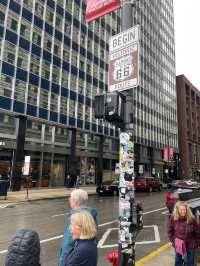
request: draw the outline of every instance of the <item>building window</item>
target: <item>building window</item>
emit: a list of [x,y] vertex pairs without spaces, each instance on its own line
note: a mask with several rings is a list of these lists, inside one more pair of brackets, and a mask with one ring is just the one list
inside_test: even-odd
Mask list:
[[0,95],[3,96],[11,98],[12,92],[12,78],[9,77],[5,75],[1,74],[0,77]]
[[14,99],[20,101],[24,102],[25,101],[25,97],[26,83],[20,80],[16,80],[15,86]]
[[39,71],[40,63],[39,57],[36,56],[32,54],[31,56],[30,71],[32,73],[36,75],[39,75]]
[[41,89],[40,92],[40,107],[47,109],[48,109],[48,91]]
[[67,22],[65,22],[64,31],[69,37],[71,33],[71,24]]
[[77,118],[82,120],[83,118],[83,104],[79,103],[78,104],[78,109]]
[[70,54],[69,55],[69,50],[64,49],[63,52],[63,60],[66,60],[64,61],[69,62],[69,58]]
[[28,104],[37,105],[37,101],[38,87],[31,85],[29,85],[28,88],[28,101],[27,99]]
[[66,88],[68,88],[68,79],[69,73],[67,71],[63,70],[62,71],[62,86]]
[[29,9],[32,9],[33,1],[31,0],[24,0],[23,2],[25,6]]
[[10,25],[10,29],[14,31],[17,31],[18,21],[14,20],[16,19],[11,19]]
[[[0,24],[3,25],[4,23],[5,18],[5,14],[1,11],[0,12]],[[0,7],[1,7],[1,6],[0,5]]]
[[41,35],[38,33],[37,32],[33,32],[33,36],[32,39],[33,43],[37,44],[39,47],[41,44]]
[[58,111],[58,95],[57,95],[53,93],[51,93],[51,99],[50,110],[56,112]]
[[76,101],[70,99],[69,102],[69,116],[74,117],[75,115],[75,111]]
[[72,75],[71,76],[70,89],[75,91],[76,89],[76,80],[77,80],[76,76]]
[[44,9],[44,8],[40,3],[36,2],[35,7],[35,15],[36,13],[39,17],[43,17]]
[[5,41],[4,52],[3,58],[4,60],[5,61],[11,64],[14,64],[15,60],[15,54],[16,46],[12,44],[7,41]]
[[51,25],[53,22],[54,14],[49,10],[47,8],[46,15],[46,21],[50,23]]
[[28,55],[27,51],[26,51],[21,48],[20,47],[18,51],[17,66],[25,70],[27,70],[28,62]]
[[60,109],[60,113],[67,115],[67,98],[61,96]]

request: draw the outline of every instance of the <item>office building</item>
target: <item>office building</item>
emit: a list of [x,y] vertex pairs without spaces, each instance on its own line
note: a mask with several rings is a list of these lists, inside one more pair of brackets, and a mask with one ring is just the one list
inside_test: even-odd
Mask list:
[[185,178],[195,178],[199,179],[200,175],[200,93],[184,75],[180,75],[176,77],[177,91],[177,103],[178,125],[178,134],[179,144],[180,158],[179,163],[180,169],[180,177],[184,179]]
[[164,149],[169,147],[174,149],[174,153],[178,153],[177,128],[176,93],[175,58],[174,25],[173,0],[161,0],[149,1],[141,0],[136,2],[136,6],[134,18],[134,23],[140,25],[140,86],[133,90],[134,96],[134,114],[132,120],[135,125],[136,161],[136,171],[142,175],[146,175],[162,177],[168,172],[167,162],[163,162],[163,153]]
[[[64,185],[64,179],[69,171],[70,166],[74,166],[74,175],[80,174],[83,183],[95,183],[97,159],[99,151],[99,135],[104,134],[104,158],[103,162],[104,174],[112,169],[118,156],[118,130],[104,121],[98,121],[94,118],[93,105],[94,95],[107,90],[107,72],[108,44],[110,36],[119,32],[120,19],[116,12],[108,15],[95,22],[85,25],[86,0],[60,0],[56,1],[50,0],[0,0],[0,175],[11,175],[12,161],[15,173],[22,165],[24,145],[25,155],[31,156],[30,174],[34,180],[44,186],[51,185]],[[20,129],[19,139],[17,142],[18,129]],[[16,180],[20,178],[17,172]],[[23,143],[23,134],[25,138],[25,143]],[[70,160],[76,161],[75,165]]]

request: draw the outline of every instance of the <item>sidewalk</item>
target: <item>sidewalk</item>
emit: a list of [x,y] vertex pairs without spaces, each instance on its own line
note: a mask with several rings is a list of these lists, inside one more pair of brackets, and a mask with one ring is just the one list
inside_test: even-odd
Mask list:
[[[174,249],[171,245],[170,243],[167,243],[162,246],[136,262],[136,266],[156,266],[160,265],[165,266],[174,266],[175,264],[175,254]],[[197,252],[197,256],[196,260],[197,262],[196,266],[200,266],[200,249],[198,249]]]
[[[60,187],[62,188],[47,188],[33,189],[29,189],[28,192],[28,199],[27,196],[27,191],[25,190],[14,192],[9,191],[7,195],[7,199],[5,200],[4,201],[4,197],[0,197],[0,204],[1,206],[6,205],[12,203],[26,202],[28,200],[32,201],[35,200],[47,199],[60,198],[64,198],[69,196],[71,191],[74,189],[72,188]],[[96,194],[96,188],[95,186],[91,186],[91,187],[86,186],[81,188],[87,191],[89,195],[94,194]]]

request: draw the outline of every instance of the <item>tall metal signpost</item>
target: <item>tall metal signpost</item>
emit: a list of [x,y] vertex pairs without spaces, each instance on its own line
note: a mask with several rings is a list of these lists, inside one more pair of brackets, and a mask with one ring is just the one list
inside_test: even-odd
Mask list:
[[[122,32],[116,35],[111,37],[109,48],[109,81],[108,92],[105,94],[95,96],[95,114],[96,118],[105,119],[121,127],[122,131],[120,134],[120,143],[119,166],[120,173],[119,178],[119,251],[119,266],[131,266],[135,265],[135,243],[138,232],[143,227],[142,212],[141,206],[135,202],[134,187],[134,154],[133,131],[130,132],[128,117],[129,117],[126,101],[128,92],[139,85],[139,26],[132,27],[133,21],[133,9],[135,0],[122,0]],[[125,98],[124,109],[122,103]],[[112,2],[117,2],[116,0]]]

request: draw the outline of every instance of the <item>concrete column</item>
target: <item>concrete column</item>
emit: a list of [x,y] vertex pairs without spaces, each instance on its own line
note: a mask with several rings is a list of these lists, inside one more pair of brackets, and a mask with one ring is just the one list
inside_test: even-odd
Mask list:
[[12,163],[11,180],[11,190],[14,191],[19,191],[21,187],[22,173],[22,169],[24,161],[24,146],[25,142],[26,130],[27,118],[23,116],[20,116],[16,117],[16,119],[17,123],[16,124],[16,137],[17,135],[16,144],[16,149],[14,150]]

